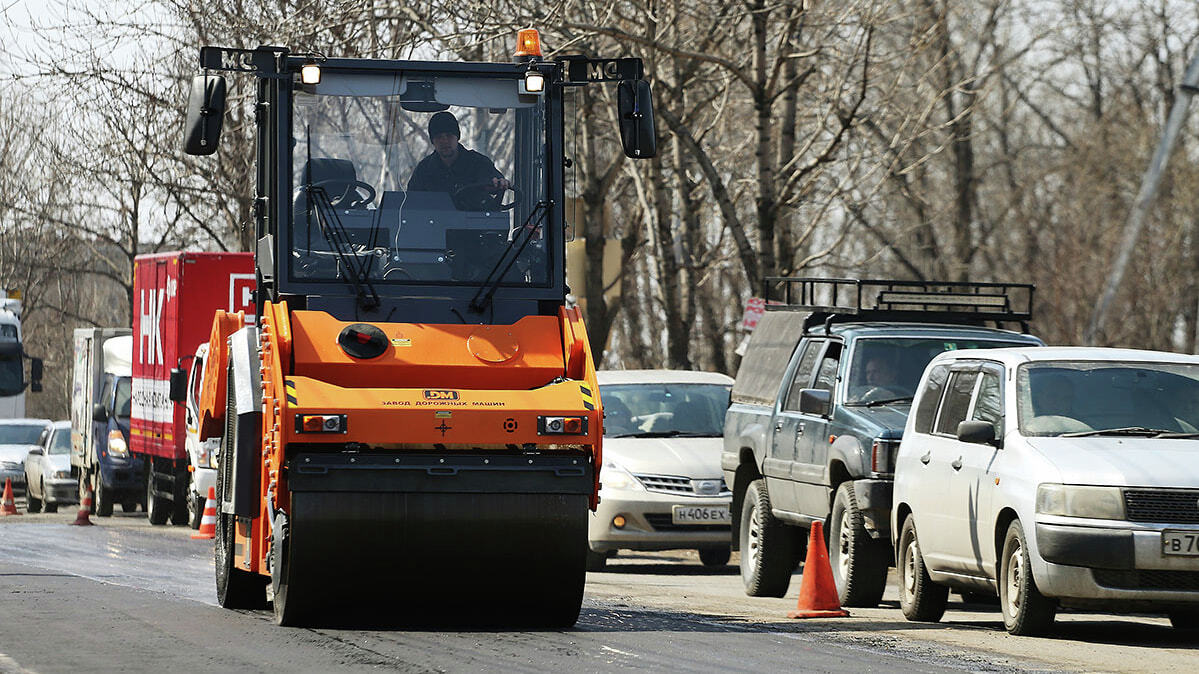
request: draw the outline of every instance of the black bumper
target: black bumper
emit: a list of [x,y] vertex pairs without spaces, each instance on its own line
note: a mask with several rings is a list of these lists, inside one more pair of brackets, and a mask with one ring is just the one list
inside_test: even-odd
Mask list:
[[1064,565],[1105,569],[1127,570],[1134,568],[1134,546],[1132,532],[1064,526],[1038,523],[1036,527],[1036,538],[1040,555],[1047,562]]
[[853,481],[854,493],[858,507],[862,513],[866,530],[871,533],[872,537],[890,541],[890,517],[893,501],[893,481],[877,479],[861,479]]
[[296,454],[288,460],[288,485],[291,491],[432,493],[591,494],[594,488],[593,469],[587,457],[567,455],[467,455],[455,454],[431,455],[366,453],[356,454],[305,453]]

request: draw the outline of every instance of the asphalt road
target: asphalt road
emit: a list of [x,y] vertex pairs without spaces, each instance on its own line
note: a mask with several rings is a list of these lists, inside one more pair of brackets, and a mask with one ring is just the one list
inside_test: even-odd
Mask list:
[[[584,672],[630,669],[684,671],[1199,671],[1199,635],[1175,631],[1160,617],[1068,614],[1060,618],[1054,638],[1015,638],[1003,633],[997,606],[952,604],[941,625],[908,624],[896,608],[893,583],[881,608],[854,611],[852,618],[793,622],[784,616],[794,605],[800,576],[796,574],[788,599],[745,598],[735,566],[705,569],[691,552],[622,555],[611,561],[606,572],[589,574],[585,605],[576,628],[562,631],[516,631],[465,629],[316,629],[278,628],[267,611],[227,611],[215,606],[210,542],[190,540],[188,528],[150,526],[142,516],[118,514],[89,528],[68,526],[72,513],[0,518],[0,672],[139,671],[180,669],[188,671],[334,670]],[[503,613],[504,606],[478,605],[478,612]]]

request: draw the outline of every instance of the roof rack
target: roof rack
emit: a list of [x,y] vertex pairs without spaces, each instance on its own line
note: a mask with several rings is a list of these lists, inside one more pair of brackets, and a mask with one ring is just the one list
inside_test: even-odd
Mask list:
[[805,331],[812,325],[840,320],[886,320],[933,321],[971,324],[1019,322],[1025,332],[1032,315],[1033,285],[1018,283],[993,283],[847,279],[804,277],[765,277],[767,310],[809,311],[811,315],[805,322]]

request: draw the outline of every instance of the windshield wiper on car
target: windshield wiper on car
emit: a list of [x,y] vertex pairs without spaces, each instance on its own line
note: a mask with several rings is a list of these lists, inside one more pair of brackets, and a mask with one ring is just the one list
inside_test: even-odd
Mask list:
[[914,396],[904,396],[899,397],[876,400],[864,403],[860,403],[867,407],[875,407],[885,405],[907,402],[909,403],[913,401]]
[[1147,436],[1158,437],[1167,436],[1173,432],[1170,431],[1139,426],[1131,426],[1109,429],[1101,429],[1063,433],[1057,437],[1073,437],[1112,436]]
[[668,431],[640,432],[610,435],[606,437],[619,438],[651,438],[674,437],[720,437],[716,434],[699,432],[689,432],[672,430]]
[[[541,225],[549,211],[551,202],[543,200],[537,202],[519,229],[515,232],[502,253],[479,287],[469,306],[476,313],[482,313],[490,303],[495,292],[505,276],[533,238],[537,228]],[[524,239],[518,248],[516,244],[523,234]],[[515,248],[515,254],[508,256]]]

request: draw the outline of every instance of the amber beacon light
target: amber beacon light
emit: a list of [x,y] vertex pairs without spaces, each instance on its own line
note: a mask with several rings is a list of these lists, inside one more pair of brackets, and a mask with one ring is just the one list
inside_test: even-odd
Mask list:
[[535,57],[540,58],[542,55],[541,44],[539,34],[536,29],[529,28],[518,31],[516,51],[514,53],[514,57]]

